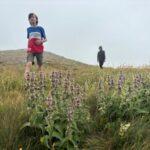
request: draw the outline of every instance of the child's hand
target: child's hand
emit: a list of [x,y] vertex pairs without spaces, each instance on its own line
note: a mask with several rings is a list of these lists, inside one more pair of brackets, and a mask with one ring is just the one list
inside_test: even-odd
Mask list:
[[40,45],[44,42],[40,39],[39,39],[35,41],[36,46],[37,45]]
[[27,53],[31,53],[31,48],[28,48],[27,51]]

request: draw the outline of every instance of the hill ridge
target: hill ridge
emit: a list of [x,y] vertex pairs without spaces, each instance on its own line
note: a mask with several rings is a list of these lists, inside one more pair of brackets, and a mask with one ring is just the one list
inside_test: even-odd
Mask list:
[[[51,65],[56,67],[57,66],[74,67],[78,67],[82,66],[80,67],[87,66],[91,66],[93,65],[86,64],[82,62],[77,61],[72,59],[67,58],[63,56],[61,56],[51,52],[45,51],[44,54],[44,64]],[[0,51],[0,64],[6,64],[10,65],[21,64],[25,64],[26,62],[26,51],[24,49],[20,49],[18,50],[8,50]]]

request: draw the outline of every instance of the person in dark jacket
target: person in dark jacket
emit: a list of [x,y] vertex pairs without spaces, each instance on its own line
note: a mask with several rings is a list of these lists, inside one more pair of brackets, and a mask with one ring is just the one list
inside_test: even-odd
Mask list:
[[103,69],[103,65],[105,61],[105,52],[102,48],[102,46],[100,46],[99,49],[99,51],[97,55],[97,60],[101,69]]

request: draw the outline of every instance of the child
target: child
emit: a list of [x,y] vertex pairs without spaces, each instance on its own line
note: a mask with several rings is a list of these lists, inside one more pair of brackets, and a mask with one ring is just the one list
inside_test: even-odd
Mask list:
[[34,58],[35,56],[37,60],[38,70],[41,71],[42,71],[43,57],[43,52],[44,48],[43,43],[47,41],[44,29],[42,28],[44,27],[38,26],[38,18],[35,13],[31,13],[28,15],[28,19],[31,26],[28,28],[27,29],[28,46],[27,53],[27,61],[25,69],[25,77],[26,79],[30,71],[30,69],[32,65],[33,62],[34,64]]

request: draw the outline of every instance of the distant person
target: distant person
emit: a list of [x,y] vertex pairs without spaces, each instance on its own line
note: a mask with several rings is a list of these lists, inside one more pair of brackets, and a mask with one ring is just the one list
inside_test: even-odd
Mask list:
[[105,61],[105,52],[102,48],[102,46],[100,46],[99,49],[99,51],[97,55],[97,60],[101,69],[103,69],[103,65]]
[[27,52],[27,62],[25,68],[25,77],[26,79],[28,74],[29,74],[32,64],[34,64],[34,57],[36,57],[37,61],[38,69],[41,73],[42,69],[43,59],[43,52],[44,48],[43,43],[47,41],[45,33],[44,28],[40,26],[38,26],[38,18],[36,14],[32,13],[31,12],[28,16],[28,19],[31,26],[27,28],[28,47]]

